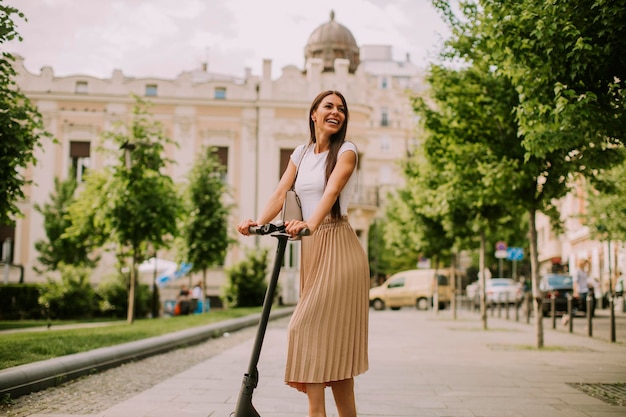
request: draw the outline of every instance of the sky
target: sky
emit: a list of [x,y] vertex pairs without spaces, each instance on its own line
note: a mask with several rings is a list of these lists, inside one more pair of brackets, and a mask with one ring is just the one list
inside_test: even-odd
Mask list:
[[240,76],[250,67],[254,75],[261,75],[263,59],[272,59],[272,78],[279,77],[282,68],[288,65],[304,68],[304,48],[311,33],[319,26],[329,21],[331,9],[335,14],[335,20],[350,30],[359,46],[372,44],[393,46],[394,59],[403,61],[408,53],[413,63],[421,67],[436,59],[442,43],[449,31],[429,0],[184,0],[4,0],[5,4],[15,7],[25,14],[27,21],[16,20],[22,42],[12,41],[2,46],[2,50],[21,55],[28,71],[37,74],[43,66],[52,66],[55,76],[84,75],[109,78],[114,69],[121,69],[126,76],[143,77],[174,78],[183,72],[200,68],[206,61],[210,72]]

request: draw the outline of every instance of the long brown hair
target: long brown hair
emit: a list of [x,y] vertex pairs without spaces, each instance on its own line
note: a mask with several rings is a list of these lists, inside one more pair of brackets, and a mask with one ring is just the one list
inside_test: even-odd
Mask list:
[[[340,92],[333,90],[327,90],[319,94],[312,102],[309,113],[310,143],[316,143],[315,128],[315,124],[312,118],[313,112],[316,111],[323,99],[330,95],[335,95],[339,97],[342,102],[344,110],[345,119],[343,124],[339,131],[331,136],[329,147],[329,153],[326,160],[325,173],[325,183],[327,183],[332,172],[337,163],[338,153],[345,140],[349,117],[349,113],[347,103],[344,96]],[[341,217],[341,210],[338,196],[330,212],[332,219],[337,219]]]

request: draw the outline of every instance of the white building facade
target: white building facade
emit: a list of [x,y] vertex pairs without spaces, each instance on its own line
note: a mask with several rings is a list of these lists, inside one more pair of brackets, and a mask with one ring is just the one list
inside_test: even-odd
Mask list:
[[[44,67],[37,75],[26,70],[22,56],[16,60],[17,84],[42,113],[46,130],[56,138],[56,142],[46,140],[35,153],[38,163],[27,170],[27,176],[33,183],[25,189],[26,199],[18,205],[24,216],[18,219],[14,229],[3,227],[1,239],[12,238],[13,257],[10,281],[40,282],[46,279],[34,271],[38,254],[34,242],[46,238],[41,214],[33,207],[46,203],[54,191],[54,178],[65,179],[75,167],[80,181],[85,170],[97,170],[109,163],[97,150],[101,133],[111,129],[116,121],[129,121],[135,100],[131,95],[136,95],[151,103],[150,114],[164,126],[165,134],[179,145],[166,148],[167,157],[175,161],[166,172],[177,183],[184,183],[197,155],[204,146],[214,146],[227,170],[226,180],[233,197],[232,232],[239,219],[256,216],[275,187],[293,149],[309,140],[308,115],[310,103],[319,92],[331,89],[341,91],[346,97],[350,112],[348,139],[356,143],[360,151],[358,188],[350,213],[350,221],[366,249],[369,225],[379,209],[381,190],[391,189],[403,181],[398,163],[415,143],[415,124],[410,105],[410,91],[423,88],[422,73],[411,62],[394,62],[391,57],[391,46],[366,46],[359,48],[349,30],[337,22],[331,12],[331,19],[313,31],[305,48],[305,68],[285,66],[277,79],[272,79],[272,61],[264,59],[262,73],[254,76],[247,68],[242,77],[211,74],[204,68],[182,73],[175,79],[131,78],[116,69],[109,79],[81,75],[56,77],[52,68]],[[284,297],[292,302],[297,296],[297,243],[290,243],[286,272],[290,276]],[[243,259],[245,249],[255,246],[255,239],[238,237],[238,244],[228,252],[226,266]],[[218,294],[224,282],[222,268],[211,273],[208,290]],[[94,273],[94,281],[111,272],[113,261],[105,256]],[[267,238],[261,244],[274,247],[273,239]]]

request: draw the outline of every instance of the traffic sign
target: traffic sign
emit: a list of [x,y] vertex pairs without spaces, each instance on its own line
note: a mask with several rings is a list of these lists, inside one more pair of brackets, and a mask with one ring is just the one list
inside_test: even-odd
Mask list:
[[496,244],[496,251],[505,251],[507,250],[507,246],[506,242],[502,241],[498,241]]
[[503,259],[507,258],[507,251],[505,250],[496,250],[495,254],[495,258],[499,259]]
[[520,261],[524,259],[524,253],[523,248],[519,247],[511,247],[506,250],[507,254],[506,259],[512,261]]

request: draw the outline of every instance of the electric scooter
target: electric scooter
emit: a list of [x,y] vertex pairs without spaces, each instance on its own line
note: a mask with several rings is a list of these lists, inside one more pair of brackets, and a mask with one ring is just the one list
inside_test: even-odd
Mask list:
[[[270,234],[274,237],[278,239],[278,244],[271,279],[265,295],[262,312],[249,364],[248,371],[244,375],[241,388],[238,399],[236,409],[231,415],[234,417],[260,417],[252,403],[252,398],[253,392],[258,383],[258,372],[257,367],[270,313],[276,290],[278,278],[283,261],[287,242],[291,236],[285,232],[285,226],[281,220],[280,222],[274,224],[270,223],[262,226],[252,226],[249,230],[251,234],[262,235]],[[298,236],[306,236],[310,234],[309,229],[303,229]]]

